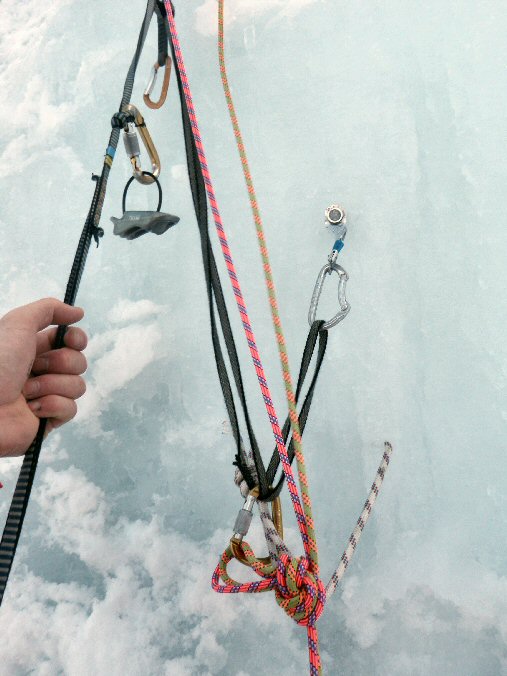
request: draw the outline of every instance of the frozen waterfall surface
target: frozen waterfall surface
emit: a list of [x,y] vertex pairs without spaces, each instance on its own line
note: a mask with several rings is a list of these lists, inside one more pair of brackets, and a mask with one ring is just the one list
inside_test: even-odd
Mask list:
[[[293,373],[298,367],[308,328],[307,314],[314,283],[334,241],[323,210],[334,201],[346,207],[349,230],[340,262],[349,274],[350,315],[332,332],[304,440],[325,581],[335,569],[373,478],[386,438],[395,450],[382,492],[350,569],[319,623],[324,673],[360,676],[497,676],[507,674],[506,264],[507,14],[500,0],[455,1],[226,0],[226,52],[231,84],[265,224]],[[87,311],[82,326],[89,333],[87,391],[75,421],[50,436],[45,444],[17,558],[0,615],[0,676],[288,675],[307,673],[305,632],[284,616],[269,594],[252,597],[213,594],[210,574],[229,538],[241,498],[233,482],[234,445],[215,370],[199,241],[187,177],[176,80],[161,111],[143,111],[162,160],[163,210],[180,215],[180,222],[162,237],[147,235],[132,243],[113,236],[110,216],[121,216],[121,194],[131,168],[120,145],[113,168],[101,224],[107,232],[98,249],[92,248],[77,301]],[[47,295],[61,297],[93,191],[92,172],[98,173],[145,7],[143,0],[98,2],[3,0],[0,5],[0,193],[0,312]],[[216,192],[279,415],[285,418],[285,397],[253,223],[221,86],[216,51],[216,0],[175,1],[177,23]],[[265,459],[275,447],[216,238],[212,232],[256,428]],[[142,107],[142,93],[157,51],[153,24],[140,64],[132,101]],[[20,461],[1,460],[0,512],[3,526]],[[157,196],[140,185],[131,187],[132,208],[149,209]],[[283,497],[288,542],[299,552],[300,544],[289,500]],[[335,312],[335,293],[326,285],[323,312]],[[256,516],[251,541],[261,550],[262,538]],[[249,576],[238,564],[233,573]]]

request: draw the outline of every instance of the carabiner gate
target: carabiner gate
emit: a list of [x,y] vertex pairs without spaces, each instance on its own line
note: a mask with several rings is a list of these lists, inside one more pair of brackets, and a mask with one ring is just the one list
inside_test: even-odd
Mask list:
[[321,270],[317,278],[310,304],[308,320],[311,327],[316,318],[319,301],[327,274],[331,275],[333,271],[337,273],[339,277],[338,290],[338,299],[340,307],[339,312],[323,324],[322,329],[328,330],[344,319],[350,310],[350,305],[347,301],[345,295],[348,278],[347,272],[339,265],[333,262],[328,262]]
[[167,56],[164,66],[165,70],[161,93],[158,102],[153,102],[150,97],[156,82],[159,68],[161,67],[158,61],[153,66],[148,83],[143,94],[143,98],[145,105],[152,109],[158,109],[163,105],[166,99],[168,88],[170,82],[171,68],[172,63],[171,58]]
[[124,142],[126,151],[133,168],[133,174],[137,181],[143,184],[151,184],[155,180],[150,176],[144,175],[141,165],[140,156],[140,148],[136,130],[139,130],[140,135],[151,162],[151,173],[157,178],[160,174],[161,166],[159,156],[145,123],[144,119],[140,112],[132,103],[124,107],[123,112],[129,113],[133,116],[134,122],[128,124],[124,131]]
[[[255,487],[247,496],[243,507],[238,514],[234,528],[234,533],[230,540],[230,545],[232,553],[237,560],[247,566],[251,565],[246,558],[242,550],[241,545],[242,539],[248,532],[252,518],[252,513],[258,494],[258,487]],[[281,539],[283,539],[283,523],[281,501],[279,495],[272,501],[272,515],[273,523]],[[259,563],[270,563],[270,557],[265,557],[257,559]]]

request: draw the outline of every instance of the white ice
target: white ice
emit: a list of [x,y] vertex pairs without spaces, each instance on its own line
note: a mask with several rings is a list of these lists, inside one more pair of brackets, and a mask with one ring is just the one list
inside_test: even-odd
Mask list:
[[[350,316],[333,331],[304,442],[320,544],[323,577],[327,580],[338,561],[370,485],[386,438],[394,444],[392,465],[353,564],[319,622],[325,673],[361,676],[495,676],[507,674],[506,268],[507,17],[500,0],[461,1],[227,0],[226,43],[229,74],[263,214],[293,371],[297,369],[307,330],[307,310],[314,282],[334,240],[323,219],[324,209],[335,200],[347,209],[349,230],[340,262],[349,273]],[[111,176],[101,224],[107,231],[99,249],[92,248],[78,298],[90,337],[88,387],[77,420],[54,435],[45,447],[17,558],[0,616],[0,676],[281,675],[306,674],[306,632],[282,614],[272,597],[219,596],[210,590],[211,571],[226,544],[241,500],[233,481],[233,444],[214,366],[198,235],[186,174],[179,106],[173,81],[165,108],[145,115],[161,155],[165,208],[182,219],[167,235],[129,242],[113,237],[109,216],[118,216],[129,165],[120,145]],[[144,0],[102,2],[3,0],[0,5],[0,312],[46,295],[61,297],[93,190],[91,173],[98,172],[145,7]],[[280,418],[285,414],[284,393],[253,224],[220,82],[216,51],[216,0],[175,0],[177,22],[217,195]],[[267,459],[273,441],[217,245],[216,252],[230,305],[256,430]],[[0,518],[4,519],[20,462],[1,460]],[[138,105],[156,52],[156,31],[151,29],[132,98]],[[300,546],[287,497],[283,503],[291,546]],[[147,209],[154,195],[134,186],[128,199]],[[335,295],[327,288],[322,311],[334,312]]]

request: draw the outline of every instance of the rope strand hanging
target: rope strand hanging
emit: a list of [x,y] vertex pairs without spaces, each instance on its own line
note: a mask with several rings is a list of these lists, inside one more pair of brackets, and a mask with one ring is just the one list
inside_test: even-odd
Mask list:
[[[304,599],[312,599],[313,603],[305,601],[306,619],[296,621],[307,624],[309,654],[311,673],[317,675],[320,670],[320,660],[316,622],[323,608],[325,600],[324,586],[318,577],[318,564],[316,544],[313,534],[313,519],[311,519],[311,503],[307,500],[303,509],[296,484],[292,472],[283,437],[272,401],[266,377],[249,319],[247,310],[235,268],[232,255],[222,221],[205,155],[203,144],[177,33],[174,17],[170,3],[166,0],[165,4],[177,66],[182,80],[186,102],[196,146],[217,231],[250,351],[286,478],[304,547],[306,556],[289,565],[282,558],[279,565],[287,564],[278,571],[277,580],[281,595],[289,594],[293,588],[292,575],[297,571],[296,580],[301,584],[311,577],[312,584],[307,584],[308,596]],[[276,584],[272,578],[264,583],[250,583],[249,591],[260,591]],[[288,612],[296,608],[300,612],[302,600],[296,601],[294,596],[284,605]],[[307,484],[304,468],[304,458],[297,457],[300,482]],[[309,525],[306,517],[306,511],[309,507]]]

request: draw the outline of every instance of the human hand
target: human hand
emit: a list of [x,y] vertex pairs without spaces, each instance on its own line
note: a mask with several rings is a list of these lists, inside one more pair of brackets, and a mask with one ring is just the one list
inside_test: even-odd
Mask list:
[[40,418],[47,418],[45,436],[51,431],[72,419],[78,410],[75,400],[84,394],[87,386],[80,376],[88,368],[83,352],[87,344],[87,336],[80,328],[72,327],[67,330],[64,341],[65,347],[53,351],[57,328],[43,330],[52,325],[72,324],[81,320],[84,315],[83,309],[70,306],[52,298],[46,298],[12,310],[0,319],[0,456],[16,456],[24,454],[36,436]]

